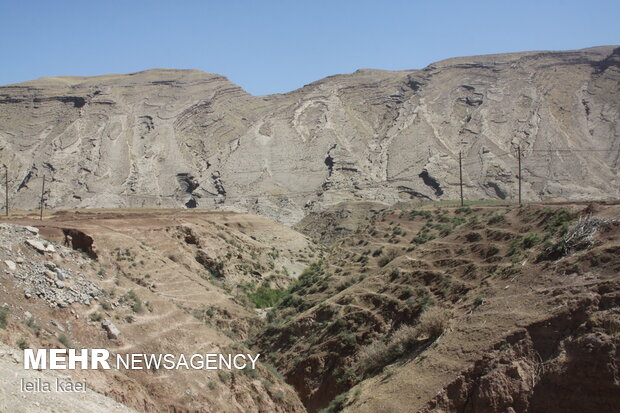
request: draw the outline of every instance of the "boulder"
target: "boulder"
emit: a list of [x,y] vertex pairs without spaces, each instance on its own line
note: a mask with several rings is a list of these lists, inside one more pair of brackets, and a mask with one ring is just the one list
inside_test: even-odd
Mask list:
[[45,254],[43,253],[50,252],[55,252],[55,249],[53,245],[48,242],[36,239],[29,239],[25,241],[25,242],[39,252]]
[[16,266],[15,262],[14,262],[10,260],[5,260],[4,262],[6,266],[7,266],[10,271],[15,271],[17,267]]
[[120,335],[120,330],[110,321],[106,319],[102,322],[102,326],[107,333],[109,339],[117,339]]
[[35,235],[38,235],[39,233],[39,229],[35,227],[29,226],[25,226],[24,228],[31,233]]

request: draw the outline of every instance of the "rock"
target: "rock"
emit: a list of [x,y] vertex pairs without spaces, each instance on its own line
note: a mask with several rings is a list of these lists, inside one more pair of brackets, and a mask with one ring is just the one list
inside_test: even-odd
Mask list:
[[44,272],[45,276],[51,279],[55,279],[56,277],[56,273],[49,270],[44,270]]
[[22,264],[24,263],[24,259],[21,257],[19,257],[15,259],[15,262],[18,264]]
[[4,262],[10,271],[14,271],[16,270],[16,266],[15,262],[14,262],[10,260],[5,260]]
[[39,229],[35,227],[29,226],[25,226],[24,228],[28,231],[35,235],[38,235],[39,233]]
[[50,324],[58,328],[58,330],[64,333],[66,331],[64,327],[58,322],[56,320],[52,320],[51,322],[50,320]]
[[63,270],[59,268],[56,268],[55,273],[58,279],[61,280],[66,280],[70,278],[71,278],[70,275]]
[[60,280],[56,280],[55,283],[55,284],[58,288],[63,289],[65,285],[64,286],[64,282]]
[[55,252],[55,249],[51,243],[40,240],[34,239],[27,239],[25,242],[36,250],[41,253],[51,252]]
[[28,299],[32,298],[32,295],[30,291],[29,290],[25,290],[24,293],[25,298]]
[[109,339],[116,339],[120,336],[120,332],[116,326],[110,321],[106,319],[102,322],[102,326],[107,333]]
[[26,321],[30,320],[32,318],[32,314],[30,312],[26,311],[24,314],[24,317]]

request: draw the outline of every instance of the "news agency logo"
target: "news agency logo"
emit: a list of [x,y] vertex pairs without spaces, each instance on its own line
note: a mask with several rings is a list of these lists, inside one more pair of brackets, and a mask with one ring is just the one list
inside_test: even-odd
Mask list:
[[24,369],[73,370],[79,368],[85,370],[108,370],[113,369],[144,370],[157,370],[161,369],[170,370],[190,369],[197,370],[239,370],[250,369],[255,370],[260,354],[253,355],[248,353],[229,354],[215,353],[193,354],[189,355],[168,353],[164,354],[133,353],[127,354],[117,354],[112,357],[107,349],[80,349],[79,354],[76,349],[24,349]]

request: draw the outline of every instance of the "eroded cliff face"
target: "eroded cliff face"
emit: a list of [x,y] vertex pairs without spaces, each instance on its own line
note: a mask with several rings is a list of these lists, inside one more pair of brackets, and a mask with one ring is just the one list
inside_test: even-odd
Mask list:
[[9,165],[9,190],[13,207],[32,208],[39,200],[42,175],[48,176],[48,204],[51,208],[142,206],[205,208],[220,207],[251,211],[287,223],[297,222],[307,213],[343,201],[357,199],[391,203],[403,199],[456,199],[458,195],[458,153],[463,152],[465,195],[470,199],[516,197],[517,145],[523,152],[523,189],[525,200],[555,199],[616,198],[620,195],[618,176],[620,156],[620,92],[620,48],[600,47],[570,52],[534,52],[449,59],[418,70],[392,72],[369,70],[329,77],[284,95],[253,97],[221,76],[189,70],[152,70],[127,75],[46,78],[0,88],[0,161]]

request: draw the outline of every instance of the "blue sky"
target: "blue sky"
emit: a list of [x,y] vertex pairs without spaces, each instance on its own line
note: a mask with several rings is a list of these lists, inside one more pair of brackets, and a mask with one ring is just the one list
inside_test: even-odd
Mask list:
[[601,45],[620,44],[620,1],[439,1],[368,1],[364,0],[260,1],[179,1],[105,0],[55,1],[0,0],[0,84],[14,83],[44,76],[65,75],[93,75],[109,73],[128,73],[155,67],[198,69],[224,75],[254,95],[287,92],[326,76],[368,68],[399,70],[421,68],[435,61],[450,57],[530,50],[565,50]]

